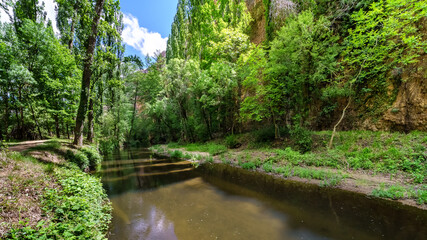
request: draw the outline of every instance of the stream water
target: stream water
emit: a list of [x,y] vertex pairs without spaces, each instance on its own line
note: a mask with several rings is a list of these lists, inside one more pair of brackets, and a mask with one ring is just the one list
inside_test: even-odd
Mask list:
[[423,240],[427,239],[427,211],[421,210],[390,201],[370,198],[359,194],[278,179],[271,176],[219,164],[208,164],[195,168],[188,162],[154,156],[148,149],[137,149],[130,151],[123,151],[107,157],[103,163],[102,180],[113,205],[113,216],[110,239],[151,239],[155,240],[170,239],[194,240],[213,239],[260,239],[264,240],[284,239],[288,240],[299,239],[418,239]]

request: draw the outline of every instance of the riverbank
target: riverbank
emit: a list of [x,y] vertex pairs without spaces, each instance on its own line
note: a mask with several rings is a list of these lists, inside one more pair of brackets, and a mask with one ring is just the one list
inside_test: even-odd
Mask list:
[[256,171],[295,181],[315,184],[326,187],[334,187],[371,196],[391,199],[423,209],[427,209],[427,184],[426,180],[427,172],[427,133],[421,132],[415,132],[408,134],[380,132],[351,131],[337,133],[334,148],[329,150],[326,146],[332,132],[313,132],[313,146],[310,152],[300,153],[291,141],[257,141],[257,136],[252,133],[233,136],[232,145],[229,139],[219,139],[203,144],[174,144],[152,146],[152,150],[158,154],[191,160],[195,165],[212,162],[221,163]]
[[[100,239],[105,238],[111,218],[111,206],[99,179],[85,172],[93,168],[100,162],[100,157],[96,150],[88,146],[77,150],[67,141],[54,141],[49,141],[25,144],[18,144],[13,146],[8,150],[0,150],[0,239]],[[15,150],[20,152],[10,151]]]

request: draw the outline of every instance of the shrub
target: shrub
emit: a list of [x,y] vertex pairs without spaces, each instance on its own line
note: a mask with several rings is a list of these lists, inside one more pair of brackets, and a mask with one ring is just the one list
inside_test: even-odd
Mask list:
[[89,166],[89,160],[87,156],[82,152],[81,151],[77,151],[75,152],[71,150],[67,150],[66,155],[66,159],[73,163],[74,163],[82,170],[84,170],[88,168]]
[[107,140],[100,140],[99,143],[99,147],[100,151],[104,154],[107,154],[113,152],[113,151],[115,147],[115,145],[113,141],[109,139],[105,139]]
[[225,143],[228,148],[232,149],[237,148],[241,146],[241,143],[238,141],[236,136],[234,135],[230,135],[225,138]]
[[274,140],[275,138],[275,130],[274,126],[270,126],[268,127],[262,128],[254,132],[253,131],[253,135],[255,142],[259,143],[270,142]]
[[79,150],[82,152],[86,155],[89,161],[89,166],[91,169],[95,169],[101,164],[102,158],[96,148],[89,146],[85,147],[83,147]]
[[312,137],[312,132],[307,129],[298,125],[294,125],[290,131],[290,136],[296,147],[303,153],[310,151],[312,148],[312,142],[313,144]]

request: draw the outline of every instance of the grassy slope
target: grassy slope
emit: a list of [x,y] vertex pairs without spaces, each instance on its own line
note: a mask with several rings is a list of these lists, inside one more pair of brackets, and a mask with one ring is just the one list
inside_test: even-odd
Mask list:
[[22,153],[4,151],[0,152],[0,166],[2,174],[0,176],[0,210],[0,238],[11,239],[42,239],[46,238],[63,239],[103,239],[106,234],[111,216],[111,207],[99,179],[83,172],[74,164],[68,163],[64,158],[67,148],[55,140],[26,150]]
[[[257,137],[252,133],[236,136],[237,141],[241,147],[227,150],[225,146],[226,140],[217,140],[206,145],[198,144],[181,145],[174,143],[170,144],[164,149],[158,146],[153,147],[156,151],[163,152],[167,151],[174,156],[191,158],[195,160],[212,162],[213,161],[236,165],[244,168],[262,171],[297,180],[308,179],[312,182],[325,186],[335,186],[352,191],[356,191],[380,197],[396,199],[406,199],[406,203],[415,205],[415,201],[422,208],[426,208],[427,198],[427,132],[413,132],[409,134],[381,132],[357,131],[339,132],[334,143],[334,148],[330,150],[326,148],[331,132],[313,132],[313,147],[311,151],[303,154],[297,151],[292,141],[256,142]],[[215,157],[208,157],[187,153],[187,151],[209,152]],[[175,148],[184,153],[173,152]]]

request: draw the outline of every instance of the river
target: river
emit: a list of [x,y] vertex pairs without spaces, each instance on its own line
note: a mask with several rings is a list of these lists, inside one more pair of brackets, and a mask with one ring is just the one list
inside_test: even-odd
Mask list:
[[313,185],[279,179],[272,176],[220,164],[207,164],[194,168],[190,162],[177,160],[156,156],[147,149],[134,149],[116,153],[106,157],[101,172],[103,184],[113,205],[113,217],[109,239],[142,239],[146,240],[179,239],[185,240],[224,239],[264,239],[268,240],[283,239],[287,240],[306,239],[412,239],[427,240],[427,211],[385,200],[372,198],[363,195],[330,188],[324,188]]

